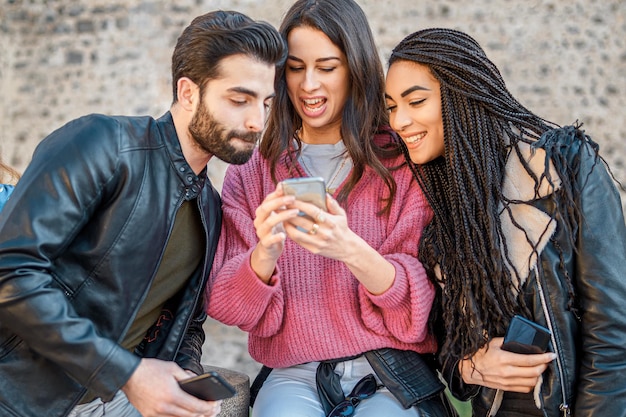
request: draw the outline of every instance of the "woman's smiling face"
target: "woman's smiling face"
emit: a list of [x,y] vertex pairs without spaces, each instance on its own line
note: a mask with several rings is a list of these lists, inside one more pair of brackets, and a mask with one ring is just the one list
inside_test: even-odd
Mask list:
[[424,164],[444,155],[444,136],[441,103],[440,83],[434,77],[426,66],[409,61],[401,60],[394,62],[389,68],[386,80],[386,103],[389,114],[390,125],[400,135],[407,146],[410,158],[415,164]]
[[349,71],[345,55],[322,31],[306,26],[295,28],[288,33],[288,44],[289,56],[287,61],[285,74],[289,98],[302,120],[304,129],[340,129],[342,114],[349,92],[350,85],[349,78]]

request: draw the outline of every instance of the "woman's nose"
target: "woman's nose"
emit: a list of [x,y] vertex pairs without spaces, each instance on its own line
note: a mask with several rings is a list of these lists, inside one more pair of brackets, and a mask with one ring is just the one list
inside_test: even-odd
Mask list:
[[389,119],[390,125],[393,129],[399,132],[403,131],[405,129],[412,124],[412,120],[406,112],[399,108],[396,108],[390,115]]
[[312,91],[318,88],[319,88],[319,81],[314,71],[306,71],[304,75],[304,80],[303,78],[301,88],[305,91]]

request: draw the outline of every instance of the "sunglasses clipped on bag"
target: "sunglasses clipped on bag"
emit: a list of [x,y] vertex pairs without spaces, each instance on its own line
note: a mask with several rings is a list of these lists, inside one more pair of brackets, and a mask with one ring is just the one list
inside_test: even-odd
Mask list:
[[360,380],[359,380],[345,400],[336,405],[326,417],[348,417],[353,416],[356,406],[362,401],[374,395],[378,387],[376,380],[373,374],[369,374]]

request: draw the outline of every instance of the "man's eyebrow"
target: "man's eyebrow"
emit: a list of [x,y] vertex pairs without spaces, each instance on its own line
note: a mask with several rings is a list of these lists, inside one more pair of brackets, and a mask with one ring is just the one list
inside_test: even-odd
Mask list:
[[236,87],[232,87],[227,90],[231,92],[243,94],[256,98],[258,97],[258,93],[255,91],[245,87],[237,86]]
[[[241,94],[244,94],[254,98],[258,98],[259,96],[258,92],[255,91],[245,87],[237,86],[238,87],[233,87],[228,89],[229,93],[230,92]],[[272,99],[276,96],[275,92],[271,92],[273,93],[264,98],[264,100]]]

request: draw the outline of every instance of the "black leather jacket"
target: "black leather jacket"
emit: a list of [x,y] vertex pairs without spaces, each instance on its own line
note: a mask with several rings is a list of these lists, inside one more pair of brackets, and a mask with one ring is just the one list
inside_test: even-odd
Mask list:
[[[583,132],[570,126],[545,134],[539,145],[548,151],[548,155],[559,155],[569,166],[574,168],[575,182],[581,189],[579,203],[582,221],[575,225],[574,236],[569,236],[567,230],[558,220],[556,230],[541,254],[539,262],[527,285],[527,299],[533,313],[531,319],[549,328],[553,333],[551,349],[559,355],[544,374],[541,395],[544,415],[549,417],[566,416],[586,417],[599,416],[626,416],[626,230],[619,194],[603,163],[595,158],[591,145],[579,140]],[[495,390],[466,385],[460,379],[455,365],[445,370],[444,375],[456,397],[463,399],[471,399],[477,416],[486,415],[493,403]],[[547,199],[541,199],[533,204],[547,214],[558,209]],[[570,296],[565,273],[572,279],[574,298]]]
[[[12,196],[0,215],[0,416],[65,416],[88,389],[107,400],[126,382],[139,363],[140,355],[175,361],[184,368],[199,373],[204,319],[202,291],[210,269],[221,224],[220,198],[203,172],[197,177],[184,159],[170,112],[157,120],[149,117],[113,117],[90,115],[71,122],[53,133],[40,144]],[[205,231],[207,246],[205,258],[184,288],[166,304],[157,329],[153,329],[150,343],[142,344],[135,355],[119,345],[143,301],[158,268],[178,210],[183,200],[196,198]]]

